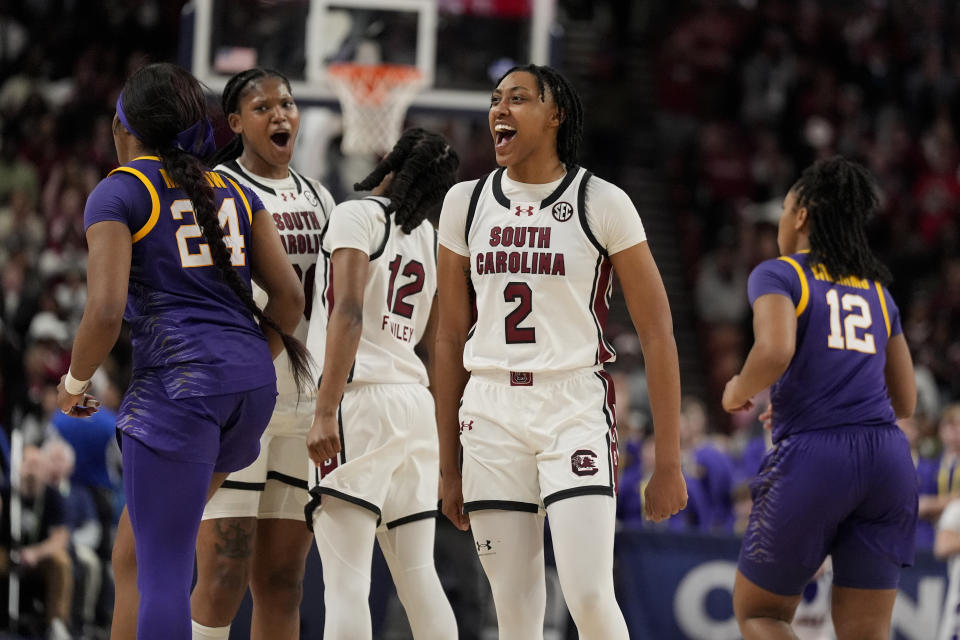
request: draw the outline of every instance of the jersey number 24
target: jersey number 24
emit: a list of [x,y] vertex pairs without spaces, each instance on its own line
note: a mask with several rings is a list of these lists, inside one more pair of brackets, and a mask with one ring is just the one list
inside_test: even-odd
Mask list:
[[[210,248],[206,242],[199,242],[196,246],[196,251],[191,251],[188,240],[203,236],[202,231],[197,221],[192,202],[188,199],[178,199],[171,204],[170,211],[174,220],[183,221],[185,213],[189,213],[193,219],[192,223],[182,224],[177,228],[176,239],[182,266],[186,268],[204,267],[213,265]],[[224,198],[218,212],[219,223],[224,229],[224,242],[229,250],[232,266],[245,266],[245,239],[240,229],[236,204],[233,198]]]

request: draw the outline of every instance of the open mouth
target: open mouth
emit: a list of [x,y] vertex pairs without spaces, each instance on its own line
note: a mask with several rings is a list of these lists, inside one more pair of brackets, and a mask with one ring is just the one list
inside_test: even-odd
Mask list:
[[286,147],[290,140],[291,136],[289,132],[279,132],[271,135],[270,138],[272,142],[276,145],[280,147]]
[[499,149],[507,145],[517,134],[517,130],[509,125],[500,123],[495,125],[495,147]]

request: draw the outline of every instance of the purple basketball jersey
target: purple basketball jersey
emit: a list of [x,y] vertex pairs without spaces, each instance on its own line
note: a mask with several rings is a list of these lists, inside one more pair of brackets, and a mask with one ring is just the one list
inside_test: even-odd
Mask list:
[[887,391],[884,374],[886,348],[889,338],[902,332],[898,310],[891,296],[879,282],[847,277],[836,283],[821,265],[807,265],[809,253],[799,253],[760,263],[749,276],[748,289],[751,304],[762,295],[774,293],[790,297],[796,307],[797,323],[796,350],[788,368],[770,390],[773,409],[773,438],[776,443],[791,434],[834,427],[858,425],[894,425],[896,420]]
[[[125,316],[131,327],[134,372],[158,368],[169,397],[178,398],[232,393],[264,386],[275,381],[274,367],[265,338],[250,312],[214,266],[210,248],[203,237],[188,196],[165,173],[158,158],[145,155],[113,171],[89,195],[85,212],[85,229],[100,221],[119,221],[129,226],[133,243],[128,298]],[[246,287],[250,288],[250,262],[252,213],[264,207],[257,195],[218,173],[209,172],[206,177],[215,194],[215,204],[233,265]]]

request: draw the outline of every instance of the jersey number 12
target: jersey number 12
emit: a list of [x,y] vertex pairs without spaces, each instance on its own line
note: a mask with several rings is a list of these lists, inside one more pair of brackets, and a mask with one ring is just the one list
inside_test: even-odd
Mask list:
[[[828,336],[828,347],[832,349],[841,349],[852,350],[868,354],[876,354],[874,335],[866,331],[872,326],[872,317],[869,303],[860,294],[846,293],[841,297],[835,288],[826,292],[826,299],[830,309],[830,332]],[[841,327],[841,307],[846,313]],[[862,338],[857,335],[858,330],[864,330]]]

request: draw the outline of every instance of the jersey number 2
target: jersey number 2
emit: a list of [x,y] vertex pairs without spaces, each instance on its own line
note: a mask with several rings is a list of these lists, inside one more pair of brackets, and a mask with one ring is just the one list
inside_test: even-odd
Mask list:
[[535,327],[520,327],[519,325],[532,311],[532,291],[528,284],[520,282],[511,282],[504,288],[504,302],[520,301],[513,311],[505,317],[505,342],[510,344],[536,343]]
[[[852,350],[868,354],[876,354],[874,335],[865,332],[862,338],[857,335],[857,330],[868,330],[872,324],[872,317],[869,303],[859,294],[845,293],[841,298],[836,289],[830,289],[826,294],[826,299],[830,309],[830,333],[828,337],[828,347],[832,349],[841,349]],[[841,328],[841,306],[844,311],[849,312],[843,319],[843,324]]]
[[[197,252],[191,252],[188,241],[193,238],[202,237],[202,231],[197,221],[192,202],[187,199],[178,199],[171,204],[170,210],[174,220],[182,221],[185,213],[191,213],[194,222],[181,225],[176,232],[176,239],[182,266],[188,268],[211,266],[213,262],[209,246],[206,242],[197,243]],[[231,254],[231,265],[238,266],[245,266],[245,239],[240,229],[236,205],[233,198],[224,198],[218,213],[219,224],[224,228],[224,241]]]

